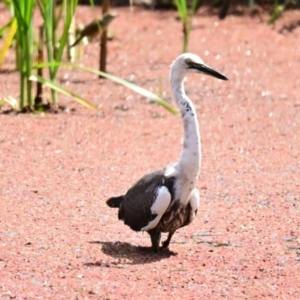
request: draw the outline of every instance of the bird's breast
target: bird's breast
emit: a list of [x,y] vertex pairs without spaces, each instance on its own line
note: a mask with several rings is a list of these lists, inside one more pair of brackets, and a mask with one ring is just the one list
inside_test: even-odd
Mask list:
[[190,200],[191,195],[196,185],[197,178],[197,174],[195,175],[189,176],[191,175],[185,172],[181,172],[178,176],[175,185],[175,199],[179,199],[179,200],[183,207],[187,206],[187,205]]
[[190,204],[184,205],[178,200],[176,200],[162,217],[157,227],[161,232],[171,232],[176,230],[191,223],[193,219],[193,213]]

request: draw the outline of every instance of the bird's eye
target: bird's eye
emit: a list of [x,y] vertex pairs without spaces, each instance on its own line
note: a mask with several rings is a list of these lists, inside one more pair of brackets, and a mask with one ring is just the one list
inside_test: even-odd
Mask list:
[[185,62],[188,67],[192,67],[193,65],[192,61],[190,60],[186,60]]

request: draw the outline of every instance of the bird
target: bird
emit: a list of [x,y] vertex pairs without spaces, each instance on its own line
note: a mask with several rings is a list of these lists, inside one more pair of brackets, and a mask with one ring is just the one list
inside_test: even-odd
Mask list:
[[95,36],[105,30],[114,18],[118,16],[117,15],[109,12],[103,15],[101,19],[96,19],[94,20],[86,26],[83,29],[80,33],[78,39],[77,37],[76,41],[70,46],[73,47],[79,43],[84,37],[89,37],[91,38]]
[[183,148],[179,160],[175,163],[171,163],[164,168],[153,172],[144,176],[140,179],[123,195],[109,198],[105,203],[110,207],[115,208],[119,208],[118,215],[118,220],[123,220],[125,224],[135,231],[146,231],[150,236],[151,240],[152,250],[157,254],[160,250],[161,232],[168,232],[168,237],[162,244],[162,249],[168,248],[172,237],[177,229],[190,224],[194,219],[198,211],[200,199],[199,192],[196,186],[199,174],[201,161],[201,145],[198,121],[195,108],[192,101],[188,98],[185,92],[184,85],[185,78],[188,73],[196,73],[208,75],[223,80],[228,80],[228,78],[205,64],[201,58],[195,54],[189,53],[183,53],[176,58],[171,65],[170,78],[170,82],[172,95],[180,111],[184,129],[184,135]]

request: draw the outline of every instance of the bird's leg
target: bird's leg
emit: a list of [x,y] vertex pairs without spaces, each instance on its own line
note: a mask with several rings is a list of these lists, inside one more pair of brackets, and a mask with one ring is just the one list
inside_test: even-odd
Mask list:
[[154,229],[149,231],[148,232],[149,236],[150,234],[152,246],[154,252],[157,253],[159,252],[159,245],[161,237],[161,232],[158,231]]
[[176,231],[173,231],[169,232],[167,239],[168,240],[165,240],[162,244],[163,248],[168,248],[170,242],[172,237],[175,232]]

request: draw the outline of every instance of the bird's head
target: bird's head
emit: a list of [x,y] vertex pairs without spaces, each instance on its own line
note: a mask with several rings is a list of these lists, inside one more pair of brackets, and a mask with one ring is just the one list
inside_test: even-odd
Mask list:
[[172,67],[172,71],[175,73],[180,74],[184,77],[187,73],[199,73],[215,77],[222,80],[227,80],[229,79],[222,74],[216,71],[205,64],[200,57],[194,54],[189,53],[185,53],[183,54],[182,54],[173,62]]

